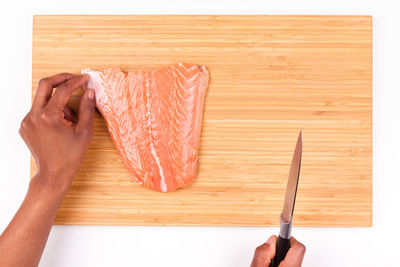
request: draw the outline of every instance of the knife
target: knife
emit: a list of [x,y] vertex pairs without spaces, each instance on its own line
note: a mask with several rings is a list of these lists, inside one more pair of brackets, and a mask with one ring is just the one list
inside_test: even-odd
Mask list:
[[302,153],[303,131],[301,130],[298,136],[296,145],[293,156],[286,189],[286,194],[283,209],[280,218],[280,231],[279,236],[277,241],[275,258],[271,261],[270,267],[278,267],[279,265],[284,259],[289,249],[290,245],[290,241],[292,224],[292,220],[296,197],[298,183],[300,171]]

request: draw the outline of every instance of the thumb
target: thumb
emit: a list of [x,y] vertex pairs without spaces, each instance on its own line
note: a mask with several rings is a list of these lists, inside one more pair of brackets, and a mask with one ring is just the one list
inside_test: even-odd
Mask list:
[[270,264],[275,255],[277,237],[274,235],[267,240],[267,242],[256,248],[253,260],[251,266],[252,267],[268,267]]
[[95,105],[95,94],[94,90],[90,89],[88,89],[84,91],[84,92],[81,99],[79,109],[79,114],[77,126],[77,132],[79,132],[85,134],[91,135],[93,127],[93,120]]

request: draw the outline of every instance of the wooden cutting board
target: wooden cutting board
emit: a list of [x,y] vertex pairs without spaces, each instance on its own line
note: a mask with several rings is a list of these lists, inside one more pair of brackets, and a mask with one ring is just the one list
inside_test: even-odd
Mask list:
[[[231,226],[265,226],[278,225],[293,150],[299,130],[304,128],[304,143],[303,160],[294,218],[294,226],[372,226],[372,21],[370,16],[34,16],[33,33],[33,69],[32,88],[34,96],[39,79],[60,72],[79,73],[81,69],[88,68],[101,70],[108,67],[119,67],[125,71],[158,67],[179,62],[188,62],[206,66],[210,70],[211,79],[206,98],[199,156],[199,167],[196,182],[189,188],[170,193],[159,193],[135,184],[116,151],[107,130],[103,119],[97,112],[94,123],[94,135],[87,155],[57,215],[55,224],[122,225],[208,225]],[[80,91],[70,101],[72,106],[77,107]],[[32,163],[32,175],[36,169]]]

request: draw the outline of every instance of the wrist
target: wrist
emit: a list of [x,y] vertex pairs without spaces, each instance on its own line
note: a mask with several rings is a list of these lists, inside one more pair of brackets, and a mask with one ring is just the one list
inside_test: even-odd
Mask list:
[[51,177],[50,175],[40,174],[36,174],[31,180],[29,184],[29,191],[39,195],[44,198],[49,198],[55,200],[60,199],[62,200],[67,192],[70,186],[70,179],[67,179],[59,177]]

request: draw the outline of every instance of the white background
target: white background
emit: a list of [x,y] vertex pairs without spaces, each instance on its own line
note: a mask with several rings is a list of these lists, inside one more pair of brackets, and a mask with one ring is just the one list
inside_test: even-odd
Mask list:
[[[396,1],[339,0],[333,1],[266,1],[233,1],[202,0],[198,1],[159,0],[123,1],[115,0],[109,1],[27,1],[3,0],[0,4],[0,152],[0,233],[5,228],[23,199],[27,189],[29,177],[29,153],[18,134],[19,123],[30,107],[31,71],[32,14],[331,14],[372,15],[374,28],[374,116],[373,174],[374,224],[372,228],[293,228],[293,234],[308,247],[303,266],[400,266],[400,229],[399,225],[400,177],[398,169],[400,165],[400,104],[399,68],[400,30],[400,9],[396,5]],[[264,242],[269,235],[278,233],[278,228],[224,227],[134,227],[54,226],[40,265],[44,267],[71,266],[166,266],[236,267],[249,266],[255,246]]]

